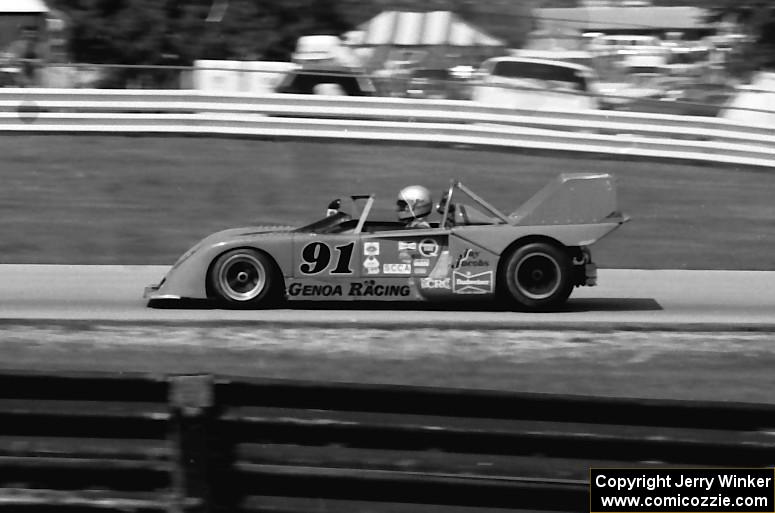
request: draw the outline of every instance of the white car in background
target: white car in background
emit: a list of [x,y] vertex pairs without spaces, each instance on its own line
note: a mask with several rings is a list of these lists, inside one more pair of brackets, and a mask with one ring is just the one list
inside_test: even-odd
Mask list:
[[497,57],[483,61],[472,87],[472,100],[487,105],[518,109],[571,111],[595,109],[599,108],[597,85],[598,80],[595,71],[590,67],[578,64],[553,60],[511,57]]
[[737,86],[732,96],[720,112],[719,116],[728,120],[747,125],[760,125],[768,127],[775,127],[775,72],[757,72],[753,77],[751,83]]
[[606,53],[613,52],[622,55],[660,55],[665,56],[670,50],[664,45],[662,40],[655,36],[645,35],[624,35],[616,34],[614,35],[601,35],[591,40],[588,46],[589,50],[595,53]]

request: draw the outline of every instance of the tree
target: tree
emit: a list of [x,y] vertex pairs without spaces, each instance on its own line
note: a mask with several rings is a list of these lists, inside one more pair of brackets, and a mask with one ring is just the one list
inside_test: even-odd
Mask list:
[[[146,65],[175,65],[190,66],[197,59],[289,60],[299,36],[311,34],[342,34],[384,10],[451,10],[487,33],[504,40],[511,46],[520,45],[531,26],[530,8],[536,0],[335,0],[49,0],[52,7],[64,13],[70,24],[69,53],[75,61],[99,64]],[[215,21],[207,21],[214,1],[225,7]],[[124,71],[120,80],[128,80],[140,72]]]
[[533,18],[531,12],[538,2],[529,0],[524,0],[520,2],[512,0],[458,0],[453,10],[457,12],[465,19],[480,28],[487,33],[506,42],[510,47],[521,47],[524,43],[527,35],[533,28]]
[[728,70],[732,75],[747,81],[751,73],[758,70],[775,69],[775,7],[769,2],[762,1],[744,2],[730,2],[710,9],[709,21],[721,22],[727,20],[733,20],[741,27],[750,38],[748,42],[734,49],[728,58]]
[[150,64],[174,63],[188,66],[197,58],[230,59],[248,59],[271,58],[288,60],[298,36],[310,33],[326,33],[339,34],[350,27],[339,14],[334,0],[230,0],[221,21],[208,23],[207,18],[213,0],[51,0],[54,7],[65,13],[71,24],[70,51],[76,61],[95,63]]

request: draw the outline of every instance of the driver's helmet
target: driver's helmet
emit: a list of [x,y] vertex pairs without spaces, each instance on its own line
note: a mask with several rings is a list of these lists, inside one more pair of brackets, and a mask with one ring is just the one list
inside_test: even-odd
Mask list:
[[397,211],[399,220],[409,220],[413,218],[419,218],[427,216],[433,208],[433,204],[429,190],[423,186],[415,185],[404,187],[399,193],[397,200]]

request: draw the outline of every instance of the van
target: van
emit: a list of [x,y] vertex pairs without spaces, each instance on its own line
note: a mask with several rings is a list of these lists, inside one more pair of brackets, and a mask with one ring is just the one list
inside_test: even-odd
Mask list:
[[345,96],[374,96],[376,92],[374,85],[369,77],[359,68],[338,67],[331,65],[313,65],[312,64],[289,71],[274,92],[292,94],[315,94]]

